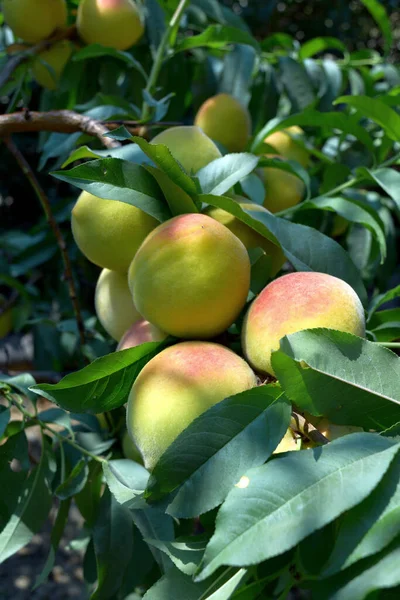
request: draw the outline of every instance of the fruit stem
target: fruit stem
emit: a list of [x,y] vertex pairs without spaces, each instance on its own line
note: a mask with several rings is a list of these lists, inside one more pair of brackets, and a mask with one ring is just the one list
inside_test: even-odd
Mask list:
[[[148,95],[151,95],[157,81],[164,59],[165,54],[171,45],[171,38],[179,24],[182,15],[190,0],[180,0],[180,1],[164,33],[157,50],[154,62],[152,66],[145,90]],[[150,114],[150,107],[145,98],[142,107],[142,121],[146,122],[149,118]]]
[[400,349],[400,342],[374,342],[375,344],[385,346],[383,347],[391,348],[395,348]]

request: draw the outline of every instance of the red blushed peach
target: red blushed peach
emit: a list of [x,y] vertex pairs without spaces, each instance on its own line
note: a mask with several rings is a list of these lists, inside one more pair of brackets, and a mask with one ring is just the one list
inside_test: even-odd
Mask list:
[[127,430],[143,456],[146,468],[152,468],[167,448],[176,438],[193,420],[210,407],[228,397],[256,386],[257,382],[255,375],[246,362],[230,350],[220,345],[208,342],[193,342],[180,343],[166,349],[153,358],[142,370],[134,383],[128,400],[127,413]]
[[365,326],[364,311],[360,300],[354,290],[343,280],[324,273],[308,272],[298,272],[282,276],[265,287],[250,307],[245,318],[242,333],[243,350],[247,359],[254,368],[261,372],[275,375],[271,363],[271,353],[279,348],[279,340],[286,335],[305,329],[322,327],[335,329],[361,336],[365,336]]
[[118,345],[117,350],[122,350],[135,347],[141,344],[149,342],[155,342],[164,340],[167,336],[149,322],[143,319],[141,319],[136,322],[125,332]]
[[129,269],[128,278],[135,305],[142,316],[164,332],[182,338],[206,339],[216,336],[228,328],[238,316],[246,301],[250,283],[250,261],[245,247],[241,241],[225,227],[210,217],[200,214],[186,214],[175,217],[156,228],[145,240],[138,251]]

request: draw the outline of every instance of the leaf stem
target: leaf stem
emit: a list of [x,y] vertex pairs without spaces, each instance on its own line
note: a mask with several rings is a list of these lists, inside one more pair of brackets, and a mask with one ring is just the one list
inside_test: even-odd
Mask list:
[[375,344],[380,345],[385,347],[390,348],[400,349],[400,342],[374,342]]
[[[177,25],[185,9],[189,2],[189,0],[180,0],[180,1],[164,33],[157,50],[154,62],[152,66],[145,90],[147,94],[151,95],[158,79],[164,59],[165,54],[170,45],[170,36]],[[146,122],[149,118],[150,114],[150,107],[147,103],[146,99],[144,99],[142,107],[142,121]]]

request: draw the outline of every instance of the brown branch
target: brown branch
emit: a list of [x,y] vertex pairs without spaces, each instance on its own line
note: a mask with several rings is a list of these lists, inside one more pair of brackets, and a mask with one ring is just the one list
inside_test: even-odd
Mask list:
[[54,234],[61,253],[64,266],[65,278],[68,286],[69,294],[73,308],[80,338],[81,344],[85,344],[86,340],[83,321],[76,293],[75,284],[73,278],[71,264],[67,251],[65,241],[57,222],[53,216],[49,200],[29,164],[23,155],[10,137],[4,139],[4,141],[9,151],[13,155],[27,179],[28,179],[38,198],[45,214],[47,220]]
[[303,417],[303,416],[296,412],[292,412],[292,421],[294,421],[293,426],[291,423],[291,428],[298,432],[309,440],[319,445],[324,445],[329,443],[329,440],[315,427]]
[[17,68],[32,57],[48,49],[58,42],[65,39],[74,39],[77,34],[75,25],[66,29],[56,31],[53,36],[45,40],[40,41],[39,43],[33,46],[23,46],[20,44],[13,44],[6,49],[7,53],[20,52],[17,54],[12,56],[3,69],[0,75],[0,88],[7,82]]
[[68,110],[59,110],[44,112],[33,112],[26,110],[20,112],[0,115],[0,137],[7,137],[13,133],[46,131],[50,132],[67,133],[72,133],[81,132],[98,138],[106,148],[115,148],[120,146],[119,142],[103,135],[109,131],[107,126],[87,116]]

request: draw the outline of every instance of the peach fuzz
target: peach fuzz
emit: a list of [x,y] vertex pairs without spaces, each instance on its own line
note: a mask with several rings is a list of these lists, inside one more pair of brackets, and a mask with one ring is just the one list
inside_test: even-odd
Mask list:
[[125,332],[118,345],[117,350],[122,350],[135,347],[144,343],[161,341],[168,337],[149,322],[143,319],[139,319]]
[[206,135],[223,145],[228,152],[240,152],[244,150],[251,133],[251,118],[248,109],[232,96],[225,93],[221,93],[206,100],[201,106],[195,117],[195,125],[201,128]]
[[210,217],[200,214],[185,214],[173,218],[158,227],[150,233],[139,249],[129,269],[128,278],[135,305],[142,316],[164,332],[183,338],[207,339],[220,334],[232,324],[245,304],[250,284],[250,263],[247,250],[240,240],[225,227]]
[[279,348],[279,340],[286,335],[305,329],[321,327],[335,329],[361,336],[365,336],[365,326],[364,311],[360,300],[354,290],[343,280],[324,273],[308,272],[298,272],[285,275],[268,284],[251,305],[245,317],[242,333],[242,343],[245,356],[251,365],[258,371],[274,375],[271,363],[271,353]]
[[127,428],[133,440],[143,456],[146,468],[152,469],[166,449],[193,420],[210,407],[227,397],[244,391],[257,385],[256,377],[245,361],[230,350],[220,345],[208,342],[191,341],[177,344],[164,350],[148,362],[137,377],[129,396],[127,408]]

